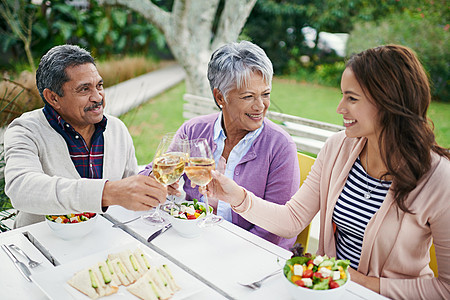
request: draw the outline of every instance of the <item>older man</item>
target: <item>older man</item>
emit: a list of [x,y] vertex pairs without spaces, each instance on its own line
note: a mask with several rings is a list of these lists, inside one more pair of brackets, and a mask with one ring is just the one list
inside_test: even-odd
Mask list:
[[10,198],[14,207],[20,211],[15,222],[16,228],[44,220],[45,214],[63,214],[85,211],[103,213],[110,205],[120,205],[131,210],[147,210],[165,200],[167,190],[152,177],[137,175],[138,168],[132,139],[124,124],[117,118],[104,115],[105,97],[102,79],[89,52],[75,45],[62,45],[50,49],[42,58],[36,74],[36,83],[41,97],[45,104],[44,108],[25,113],[10,124],[4,135],[6,167],[5,166],[6,193]]

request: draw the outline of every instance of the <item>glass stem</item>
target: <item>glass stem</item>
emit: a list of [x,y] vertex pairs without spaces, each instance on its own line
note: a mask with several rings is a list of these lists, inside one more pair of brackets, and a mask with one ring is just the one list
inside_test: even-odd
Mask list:
[[160,212],[159,214],[160,210],[160,204],[157,205],[159,206],[157,206],[152,214],[152,216],[160,216]]
[[206,215],[205,219],[209,217],[210,215],[209,207],[208,198],[206,194],[204,194],[204,201],[206,209]]

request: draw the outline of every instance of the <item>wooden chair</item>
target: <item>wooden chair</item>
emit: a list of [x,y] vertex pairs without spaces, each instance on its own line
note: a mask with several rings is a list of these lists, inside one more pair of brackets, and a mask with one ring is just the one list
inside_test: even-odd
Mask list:
[[[298,153],[298,159],[300,171],[300,186],[301,186],[309,173],[313,164],[314,164],[315,160],[315,158],[307,155],[306,154]],[[296,243],[298,243],[302,244],[305,254],[307,251],[309,243],[310,229],[311,225],[309,224],[297,237]]]

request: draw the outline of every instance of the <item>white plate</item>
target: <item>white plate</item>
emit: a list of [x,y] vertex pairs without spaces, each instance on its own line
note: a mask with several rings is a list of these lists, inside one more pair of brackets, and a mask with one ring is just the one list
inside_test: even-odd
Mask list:
[[[139,248],[150,257],[150,263],[154,265],[168,264],[176,283],[182,288],[169,299],[174,300],[185,299],[202,291],[205,287],[200,281],[151,249],[136,241],[136,242],[102,252],[94,254],[80,260],[61,265],[49,270],[33,274],[32,279],[37,286],[51,299],[76,299],[84,300],[89,299],[89,297],[70,286],[67,282],[75,273],[100,261],[105,260],[110,253],[116,253],[128,249],[132,251]],[[139,299],[127,291],[125,286],[120,285],[118,293],[103,298],[107,299]]]

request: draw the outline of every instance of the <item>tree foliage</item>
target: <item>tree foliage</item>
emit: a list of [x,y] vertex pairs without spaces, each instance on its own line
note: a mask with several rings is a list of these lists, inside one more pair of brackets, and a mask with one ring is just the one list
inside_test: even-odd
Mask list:
[[[304,38],[301,29],[307,26],[314,28],[317,32],[348,33],[352,30],[355,23],[361,21],[375,21],[383,18],[391,13],[403,10],[403,2],[395,0],[384,0],[375,2],[368,0],[336,0],[332,1],[324,0],[259,0],[255,6],[244,28],[244,34],[258,44],[266,51],[273,62],[276,74],[284,74],[295,73],[299,68],[308,67],[314,71],[319,64],[333,64],[337,61],[343,60],[332,53],[322,52],[318,47],[318,35],[316,36],[315,47],[309,48],[304,42]],[[300,62],[300,56],[308,56],[312,63],[306,66]]]
[[[97,1],[91,0],[89,9],[81,10],[67,4],[62,0],[43,1],[40,6],[31,4],[31,0],[20,0],[25,5],[20,8],[26,11],[27,16],[33,16],[31,36],[32,41],[30,46],[35,57],[40,57],[49,49],[55,45],[67,43],[77,44],[90,50],[95,57],[107,57],[118,54],[144,53],[155,56],[169,57],[170,53],[167,48],[163,35],[151,24],[144,19],[140,14],[126,8],[110,7],[106,8],[99,5]],[[0,51],[9,54],[10,64],[20,62],[24,52],[20,41],[20,37],[14,29],[2,19],[0,23]],[[1,0],[10,2],[19,0]]]
[[172,53],[178,62],[186,70],[186,89],[188,93],[211,97],[211,92],[206,77],[207,64],[213,51],[225,43],[236,41],[254,5],[257,0],[174,0],[171,9],[164,9],[158,1],[153,2],[149,0],[105,0],[106,5],[118,5],[129,8],[145,17],[147,21],[157,27],[163,34]]
[[23,43],[24,50],[27,56],[28,62],[34,72],[36,70],[31,50],[32,34],[32,27],[34,16],[34,10],[32,6],[24,0],[1,0],[0,5],[0,15],[3,19],[4,25],[9,26],[10,32],[6,30],[0,30],[0,35],[3,41],[3,48],[7,48],[9,44],[19,41]]
[[439,1],[418,1],[406,8],[401,12],[392,14],[377,22],[360,22],[355,25],[355,29],[351,33],[347,46],[348,54],[356,53],[366,49],[380,45],[391,44],[400,44],[412,48],[418,55],[428,73],[431,80],[433,99],[443,101],[450,102],[450,66],[448,62],[450,43],[450,27],[448,23],[449,17],[449,13],[448,6],[444,0]]

